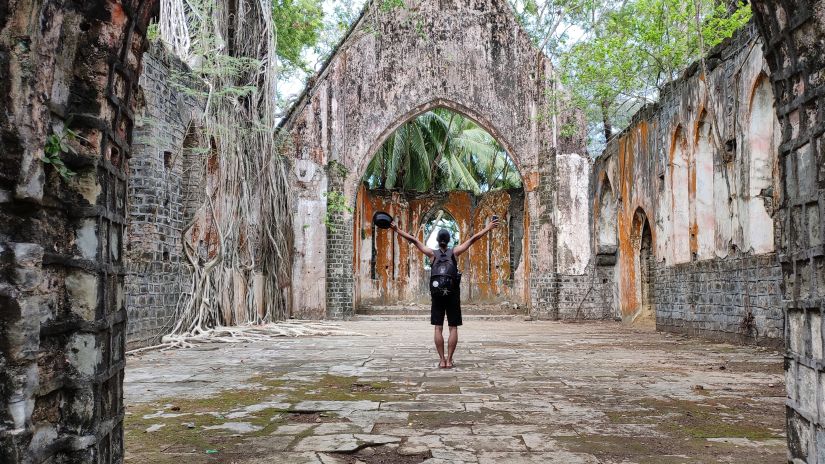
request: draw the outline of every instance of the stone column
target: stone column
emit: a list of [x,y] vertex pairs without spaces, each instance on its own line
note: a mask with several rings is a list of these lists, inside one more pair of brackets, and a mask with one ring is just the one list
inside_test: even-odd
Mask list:
[[[130,155],[134,97],[151,3],[147,1],[44,2],[34,1],[11,2],[11,8],[0,7],[0,98],[5,108],[0,114],[0,462],[119,462],[123,461],[122,398],[125,311],[122,258],[126,208],[127,159]],[[53,163],[44,163],[45,146],[61,141],[73,148],[58,156],[74,175],[61,176]]]

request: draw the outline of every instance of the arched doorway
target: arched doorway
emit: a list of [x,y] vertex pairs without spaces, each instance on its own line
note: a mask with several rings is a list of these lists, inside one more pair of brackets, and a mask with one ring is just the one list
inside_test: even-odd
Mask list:
[[462,294],[465,304],[483,304],[509,302],[524,305],[525,267],[522,263],[524,244],[524,189],[518,167],[502,144],[480,124],[465,114],[445,107],[436,107],[410,118],[386,135],[369,161],[361,178],[354,205],[355,227],[353,237],[355,296],[356,310],[366,312],[380,306],[423,304],[429,301],[428,285],[429,271],[426,258],[412,245],[393,232],[376,228],[371,221],[377,211],[385,211],[394,216],[398,225],[432,248],[437,247],[434,238],[439,228],[451,230],[456,245],[484,227],[495,215],[501,219],[501,227],[479,241],[458,261],[462,272]]
[[636,293],[636,307],[632,314],[632,322],[645,326],[655,327],[656,313],[654,297],[655,273],[655,263],[652,232],[648,218],[643,209],[637,208],[633,221],[631,238],[634,256],[634,278]]

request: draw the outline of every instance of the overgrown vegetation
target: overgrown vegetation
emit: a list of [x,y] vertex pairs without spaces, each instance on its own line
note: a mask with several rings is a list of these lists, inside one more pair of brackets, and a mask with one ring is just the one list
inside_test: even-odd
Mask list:
[[74,149],[68,142],[77,138],[77,133],[67,128],[58,133],[53,133],[47,137],[46,143],[44,149],[44,156],[42,160],[43,163],[51,165],[62,178],[69,179],[77,174],[66,166],[62,158],[62,154],[67,153],[75,153]]
[[369,188],[424,192],[441,192],[453,190],[467,190],[479,194],[490,190],[516,188],[521,186],[521,179],[515,164],[498,142],[487,132],[470,119],[462,115],[443,108],[439,108],[425,113],[402,125],[384,142],[371,161],[363,178]]
[[335,232],[334,222],[334,218],[338,215],[345,213],[352,213],[353,209],[348,205],[346,197],[342,193],[335,191],[329,191],[324,194],[327,201],[327,209],[324,218],[324,223],[328,230],[332,232]]
[[[204,186],[205,205],[184,229],[182,239],[186,255],[193,269],[190,288],[179,304],[179,316],[169,339],[185,339],[207,333],[212,327],[240,322],[267,322],[286,317],[287,302],[282,290],[290,278],[292,239],[292,219],[286,162],[281,156],[275,130],[277,118],[276,91],[279,58],[276,52],[276,26],[271,3],[249,0],[228,3],[217,0],[162,0],[159,26],[162,39],[189,64],[198,82],[190,82],[191,76],[180,77],[176,82],[182,91],[202,97],[205,106],[201,120],[194,123],[201,128],[201,143],[207,155],[201,158],[202,168],[210,177]],[[193,232],[198,226],[214,230],[216,238],[207,257],[200,253]],[[264,281],[262,299],[256,300],[253,282]]]

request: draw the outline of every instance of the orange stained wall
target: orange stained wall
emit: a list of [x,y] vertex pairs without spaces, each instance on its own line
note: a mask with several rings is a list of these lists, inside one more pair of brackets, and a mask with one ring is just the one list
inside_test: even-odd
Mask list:
[[[436,216],[440,209],[448,213],[457,221],[461,241],[465,240],[484,227],[491,216],[495,214],[502,218],[501,226],[474,244],[467,253],[459,258],[459,268],[462,273],[462,302],[467,303],[492,303],[506,301],[521,303],[526,301],[524,293],[526,266],[522,263],[527,254],[527,241],[519,237],[522,248],[521,257],[511,281],[509,217],[513,200],[521,203],[512,207],[524,209],[522,196],[512,196],[508,191],[495,191],[476,197],[469,192],[455,191],[444,194],[403,195],[397,192],[369,191],[362,184],[357,195],[354,226],[355,301],[357,306],[400,304],[417,302],[422,303],[429,301],[428,285],[429,273],[424,267],[424,257],[414,246],[391,231],[374,227],[371,220],[376,212],[384,211],[393,216],[400,227],[424,242],[424,225]],[[373,270],[373,242],[375,249],[375,265]],[[522,221],[526,222],[526,215],[522,215]]]

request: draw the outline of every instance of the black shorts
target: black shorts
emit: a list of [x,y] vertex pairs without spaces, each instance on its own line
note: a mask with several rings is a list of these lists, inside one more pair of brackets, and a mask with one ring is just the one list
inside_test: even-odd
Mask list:
[[462,319],[460,303],[460,292],[456,291],[446,296],[431,296],[432,301],[431,308],[431,324],[437,326],[444,326],[445,313],[449,326],[462,326]]

